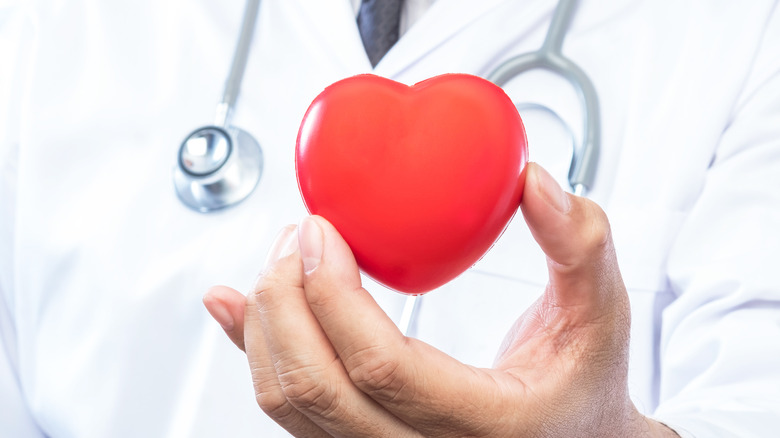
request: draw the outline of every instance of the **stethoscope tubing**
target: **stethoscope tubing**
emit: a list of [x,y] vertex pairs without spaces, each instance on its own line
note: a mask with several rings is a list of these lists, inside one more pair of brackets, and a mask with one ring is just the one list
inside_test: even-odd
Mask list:
[[[601,133],[601,123],[598,97],[593,84],[585,72],[576,64],[562,54],[563,43],[573,18],[578,0],[559,0],[542,46],[539,50],[518,55],[504,62],[488,75],[487,79],[501,87],[519,75],[533,69],[544,69],[559,75],[567,80],[577,93],[583,108],[583,134],[582,141],[578,146],[575,141],[568,177],[569,183],[575,195],[586,196],[594,182],[600,149]],[[405,301],[398,327],[403,335],[408,335],[419,314],[421,296],[408,296]]]
[[577,0],[560,0],[556,8],[543,45],[539,50],[515,56],[497,67],[492,73],[488,75],[487,79],[502,87],[518,75],[533,69],[542,69],[550,71],[564,78],[572,85],[580,100],[583,112],[583,134],[581,143],[575,146],[568,177],[569,183],[575,194],[585,196],[594,183],[600,150],[601,134],[601,124],[599,102],[595,87],[585,72],[576,64],[562,54],[562,45],[574,15]]
[[238,98],[243,77],[248,59],[260,4],[260,0],[247,0],[242,20],[241,30],[239,36],[228,76],[226,80],[222,98],[217,108],[217,114],[215,118],[215,126],[226,127],[230,122],[230,118]]

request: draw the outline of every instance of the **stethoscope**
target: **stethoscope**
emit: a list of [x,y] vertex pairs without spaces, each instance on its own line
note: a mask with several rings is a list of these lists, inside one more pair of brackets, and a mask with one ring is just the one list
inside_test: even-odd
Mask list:
[[196,129],[188,135],[180,145],[177,163],[174,169],[174,185],[179,199],[187,206],[202,213],[207,213],[237,204],[249,196],[259,182],[263,168],[263,154],[259,143],[247,132],[229,123],[235,106],[246,65],[259,7],[259,0],[247,0],[239,37],[221,100],[217,108],[214,124]]
[[[263,165],[263,156],[259,144],[250,134],[230,124],[230,115],[235,105],[246,63],[260,0],[247,0],[238,42],[221,102],[218,106],[215,124],[197,129],[187,136],[180,146],[177,166],[174,171],[174,182],[177,194],[184,204],[200,212],[206,213],[239,203],[253,191],[259,181]],[[572,144],[572,157],[568,174],[569,185],[576,195],[585,196],[594,183],[600,145],[600,119],[598,98],[593,84],[582,69],[562,54],[562,45],[572,20],[578,0],[559,0],[541,49],[513,57],[495,69],[487,79],[502,87],[518,75],[533,69],[544,69],[565,78],[578,94],[582,106],[583,122],[582,140],[579,145]],[[419,309],[419,296],[408,296],[399,323],[400,330],[406,335],[415,319]],[[517,106],[543,111],[566,126],[555,111],[541,105],[524,104]]]

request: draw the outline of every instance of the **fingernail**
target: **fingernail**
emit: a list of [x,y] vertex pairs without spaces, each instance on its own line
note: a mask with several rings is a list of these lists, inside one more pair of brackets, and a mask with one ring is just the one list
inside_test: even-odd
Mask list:
[[557,182],[545,169],[540,166],[535,166],[537,182],[542,191],[544,197],[546,198],[547,202],[560,212],[565,214],[570,210],[571,204],[568,196],[561,188]]
[[323,247],[323,235],[320,227],[313,218],[309,216],[304,218],[301,222],[298,228],[300,247],[302,260],[305,274],[311,274],[319,265],[322,257]]
[[298,240],[295,225],[288,225],[279,232],[267,256],[265,266],[267,267],[279,260],[294,253],[298,248]]

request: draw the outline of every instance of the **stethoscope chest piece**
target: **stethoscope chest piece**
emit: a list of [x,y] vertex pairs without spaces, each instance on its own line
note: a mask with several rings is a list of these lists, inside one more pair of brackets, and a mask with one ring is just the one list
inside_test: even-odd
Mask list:
[[238,203],[245,199],[256,187],[261,177],[263,165],[263,155],[259,143],[246,132],[235,127],[225,128],[214,126],[206,126],[196,130],[186,137],[179,149],[177,164],[174,170],[174,185],[178,196],[185,205],[197,211],[205,213],[221,209]]
[[196,211],[206,213],[232,206],[247,198],[258,184],[263,169],[263,154],[259,144],[250,134],[232,125],[230,119],[235,106],[246,65],[253,32],[259,7],[259,0],[247,0],[239,38],[233,58],[221,101],[217,107],[214,125],[201,127],[187,136],[179,147],[178,159],[174,171],[174,184],[177,195],[184,204]]

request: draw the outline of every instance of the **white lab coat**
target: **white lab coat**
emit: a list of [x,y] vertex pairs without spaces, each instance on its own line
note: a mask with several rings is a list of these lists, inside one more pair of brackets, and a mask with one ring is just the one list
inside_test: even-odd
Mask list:
[[[190,130],[211,122],[231,56],[244,2],[138,0],[131,2],[62,1],[8,2],[0,6],[0,166],[0,437],[264,437],[287,436],[256,407],[245,360],[206,313],[199,299],[208,286],[223,283],[249,292],[275,232],[305,215],[293,171],[293,151],[298,125],[308,104],[325,86],[341,78],[370,71],[348,0],[264,0],[234,122],[252,133],[263,146],[266,164],[258,189],[240,206],[209,215],[192,212],[176,200],[171,175],[179,143]],[[603,123],[603,147],[592,198],[607,210],[632,307],[630,392],[643,412],[697,437],[775,437],[780,426],[780,206],[780,12],[773,1],[728,2],[616,0],[583,2],[563,48],[591,77],[600,95]],[[424,298],[415,336],[472,365],[489,366],[506,330],[542,290],[546,277],[544,259],[518,216],[495,248],[475,268]],[[385,57],[374,72],[409,84],[446,71],[485,75],[508,57],[541,45],[555,0],[438,0]],[[514,101],[538,101],[555,109],[576,131],[580,124],[579,103],[566,84],[543,73],[531,73],[506,87]],[[370,289],[391,317],[398,318],[404,297],[371,284]],[[529,138],[533,160],[535,138]]]

